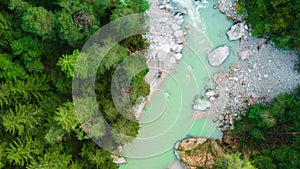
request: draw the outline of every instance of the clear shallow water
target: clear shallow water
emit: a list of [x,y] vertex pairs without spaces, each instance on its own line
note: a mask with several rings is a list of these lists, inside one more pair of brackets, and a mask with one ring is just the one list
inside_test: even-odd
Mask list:
[[[197,10],[193,0],[176,0],[183,6],[189,9],[189,15],[186,19],[187,22],[193,24],[193,28],[189,32],[188,39],[185,44],[183,52],[183,60],[177,66],[177,72],[169,76],[154,94],[141,119],[141,127],[139,135],[123,154],[128,159],[128,164],[124,165],[120,165],[120,169],[164,169],[172,166],[172,168],[181,168],[178,163],[173,164],[176,160],[173,149],[176,142],[186,137],[199,136],[204,136],[212,138],[220,138],[222,133],[215,129],[217,124],[212,123],[211,118],[196,120],[192,118],[192,103],[196,94],[203,94],[205,85],[210,87],[214,85],[209,80],[213,73],[221,69],[228,70],[229,64],[238,59],[235,53],[237,46],[237,42],[229,42],[225,34],[231,24],[225,17],[212,7],[215,2],[211,0],[209,4],[203,3]],[[214,68],[209,65],[207,59],[207,53],[214,48],[225,44],[231,46],[232,52],[230,56],[220,68]]]

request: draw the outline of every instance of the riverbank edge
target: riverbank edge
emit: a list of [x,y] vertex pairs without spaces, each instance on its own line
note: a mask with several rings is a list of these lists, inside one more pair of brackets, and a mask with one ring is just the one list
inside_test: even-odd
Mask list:
[[[208,92],[212,92],[216,93],[213,98],[223,103],[234,103],[227,107],[226,104],[220,109],[226,109],[229,108],[226,112],[207,113],[214,116],[213,122],[219,122],[218,129],[224,133],[229,130],[233,129],[235,120],[239,120],[245,113],[249,107],[256,103],[263,104],[267,104],[278,95],[285,92],[289,93],[293,92],[296,87],[300,85],[300,76],[298,71],[294,69],[293,63],[296,64],[298,60],[298,51],[293,50],[285,51],[275,48],[272,43],[266,43],[267,40],[262,38],[256,38],[251,36],[251,31],[247,31],[242,38],[239,38],[239,44],[238,48],[239,56],[239,60],[230,66],[230,72],[221,71],[214,74],[212,79],[215,84],[215,88],[205,91]],[[250,83],[247,84],[239,83],[242,78],[245,82],[249,78],[248,74],[243,70],[255,70],[256,67],[263,66],[264,64],[268,64],[267,68],[272,69],[271,63],[278,61],[270,54],[276,54],[281,53],[291,56],[281,59],[284,61],[288,62],[284,70],[293,72],[288,77],[283,79],[293,78],[288,80],[288,87],[282,87],[273,94],[269,94],[266,96],[257,94],[252,88],[249,93],[247,88]],[[237,14],[235,7],[237,0],[217,0],[217,1],[213,8],[218,8],[221,13],[227,16],[228,19],[235,23],[245,23],[241,16]],[[200,139],[203,137],[194,137],[192,138],[185,138],[177,142],[174,147],[174,152],[177,158],[182,161],[177,149],[179,144],[188,140],[196,139]],[[262,61],[260,65],[257,61],[258,60],[250,61],[253,57],[259,57],[258,61],[264,56],[268,56],[268,60],[269,64]],[[203,118],[207,111],[204,111],[193,115],[196,118]],[[267,78],[271,75],[261,73],[263,78]],[[219,107],[214,100],[212,103],[212,107]],[[235,104],[237,99],[238,97],[240,105]],[[227,95],[226,99],[219,96],[221,95]],[[242,54],[246,54],[247,57],[243,58]],[[277,71],[281,71],[283,69],[278,68]],[[284,65],[276,65],[278,67],[280,67]],[[256,79],[260,82],[260,77]],[[233,83],[238,84],[233,87]],[[220,111],[219,109],[213,109],[216,111]],[[269,88],[266,92],[270,93]],[[187,168],[191,168],[191,166],[186,166]],[[223,136],[221,141],[221,143],[224,139]],[[276,88],[276,85],[272,86]],[[235,93],[232,91],[238,91]],[[276,51],[272,52],[269,51]]]

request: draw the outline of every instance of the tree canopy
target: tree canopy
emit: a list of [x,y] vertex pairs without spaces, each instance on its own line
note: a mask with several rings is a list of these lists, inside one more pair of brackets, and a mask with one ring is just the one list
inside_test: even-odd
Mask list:
[[[74,107],[72,89],[72,78],[90,78],[89,74],[73,75],[76,63],[83,63],[82,66],[93,64],[95,60],[89,60],[89,55],[79,51],[87,40],[102,26],[110,22],[114,15],[120,17],[124,7],[120,1],[108,0],[72,0],[41,1],[25,0],[5,0],[0,2],[0,105],[0,168],[57,169],[83,169],[107,168],[114,169],[118,166],[113,163],[109,153],[95,144],[89,137],[101,138],[113,134],[106,131],[105,120],[111,126],[120,132],[135,137],[140,125],[135,121],[126,120],[115,107],[111,95],[111,82],[112,76],[118,65],[132,53],[146,47],[142,36],[127,39],[123,42],[115,44],[103,59],[103,64],[99,67],[95,84],[98,103],[93,107],[87,107],[89,99],[75,101],[80,104],[80,111],[89,112],[85,110],[100,110],[103,115],[103,119],[91,114],[76,114]],[[143,80],[146,70],[138,75],[134,76],[134,84],[131,90],[130,100],[134,103],[139,96],[145,96],[149,91],[147,85]],[[132,13],[145,11],[150,5],[145,1],[135,1],[130,1],[126,9]],[[113,140],[108,141],[108,146],[124,144],[132,140],[121,141],[112,136]],[[133,107],[127,107],[129,114],[133,115]],[[138,89],[142,85],[144,90]]]

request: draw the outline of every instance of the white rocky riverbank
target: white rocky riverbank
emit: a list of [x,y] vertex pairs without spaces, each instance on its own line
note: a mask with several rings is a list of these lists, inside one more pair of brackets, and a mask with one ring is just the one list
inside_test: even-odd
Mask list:
[[[300,85],[300,74],[296,70],[295,65],[299,58],[296,51],[286,51],[274,48],[274,46],[270,43],[266,43],[265,39],[252,38],[247,31],[247,26],[239,23],[231,28],[228,35],[230,39],[230,35],[236,37],[231,39],[232,40],[239,40],[239,44],[238,48],[239,54],[239,60],[230,67],[230,72],[221,71],[213,75],[213,80],[217,86],[214,88],[215,96],[206,97],[206,100],[211,100],[211,107],[207,110],[203,112],[194,113],[195,118],[201,118],[209,116],[214,116],[213,121],[221,123],[218,125],[221,131],[233,128],[234,119],[240,118],[247,108],[255,103],[259,103],[263,104],[268,102],[275,98],[279,94],[287,92],[289,93],[293,91],[296,87]],[[218,0],[218,5],[215,6],[222,8],[220,10],[228,16],[235,13],[234,10],[234,5],[224,5],[228,0]],[[235,29],[237,32],[230,31]]]
[[153,93],[160,85],[167,76],[172,73],[176,71],[176,65],[182,58],[183,43],[186,40],[188,25],[185,25],[184,20],[184,15],[187,15],[187,10],[183,8],[184,9],[179,9],[175,3],[171,0],[149,0],[150,5],[151,3],[150,9],[146,12],[149,16],[150,22],[149,21],[150,28],[149,32],[144,36],[150,44],[148,52],[146,55],[147,63],[149,70],[148,74],[145,77],[146,82],[150,85],[150,93],[147,99],[137,109],[136,113],[136,117],[139,119],[142,112],[145,104],[151,97]]

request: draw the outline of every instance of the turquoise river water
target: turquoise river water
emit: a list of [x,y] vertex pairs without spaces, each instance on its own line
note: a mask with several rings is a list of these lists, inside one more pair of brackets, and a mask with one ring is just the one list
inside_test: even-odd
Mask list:
[[[154,169],[177,168],[182,168],[176,159],[174,152],[174,144],[178,141],[188,137],[195,137],[204,136],[212,138],[221,138],[222,133],[216,129],[216,123],[213,123],[211,117],[202,119],[195,120],[192,116],[192,103],[195,95],[204,93],[204,86],[212,87],[213,85],[209,78],[212,77],[213,73],[219,70],[228,70],[229,65],[237,59],[236,51],[237,47],[237,42],[228,42],[226,35],[226,31],[231,27],[232,23],[228,21],[224,15],[220,14],[218,10],[213,9],[214,0],[206,2],[198,2],[198,6],[194,0],[175,0],[179,5],[188,8],[190,14],[185,18],[186,22],[191,24],[192,28],[189,32],[188,38],[184,45],[183,58],[177,66],[176,73],[170,74],[157,91],[153,95],[150,102],[141,118],[141,128],[138,136],[133,142],[125,151],[123,155],[127,158],[129,164],[120,165],[119,169]],[[231,47],[231,53],[229,57],[220,67],[214,68],[209,65],[207,59],[207,55],[209,51],[221,45],[227,45]]]

